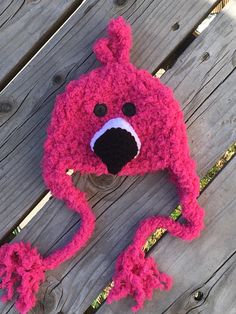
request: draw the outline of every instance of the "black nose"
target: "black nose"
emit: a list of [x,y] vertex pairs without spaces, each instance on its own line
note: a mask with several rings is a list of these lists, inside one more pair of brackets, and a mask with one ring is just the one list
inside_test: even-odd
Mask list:
[[94,145],[94,151],[98,157],[100,157],[104,164],[106,164],[108,171],[112,174],[116,174],[130,161],[137,155],[138,151],[138,147],[134,137],[133,138],[132,134],[124,129],[118,128],[112,128],[108,130],[97,139]]

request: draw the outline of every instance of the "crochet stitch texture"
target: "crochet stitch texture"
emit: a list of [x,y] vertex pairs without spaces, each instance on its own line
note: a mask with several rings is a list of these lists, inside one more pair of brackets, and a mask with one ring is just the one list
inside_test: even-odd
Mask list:
[[[68,84],[64,93],[57,96],[45,142],[42,164],[43,176],[47,186],[55,197],[64,201],[69,208],[77,212],[81,218],[81,227],[67,245],[45,257],[41,257],[36,248],[22,242],[11,244],[4,244],[0,249],[0,288],[6,291],[1,301],[11,300],[17,294],[16,307],[21,314],[27,313],[36,303],[36,294],[47,270],[53,269],[72,257],[81,247],[85,246],[95,229],[95,217],[87,202],[85,194],[74,187],[70,176],[66,174],[68,168],[81,173],[108,174],[109,171],[118,175],[136,175],[165,169],[169,170],[171,180],[176,184],[185,222],[181,223],[165,216],[153,216],[142,221],[138,227],[132,242],[117,260],[114,278],[114,286],[108,297],[108,303],[130,295],[136,300],[136,305],[132,307],[133,311],[139,310],[146,299],[151,299],[154,289],[167,290],[171,288],[172,280],[169,276],[159,271],[153,257],[145,257],[143,249],[146,239],[158,228],[167,229],[170,234],[185,240],[191,240],[199,236],[203,226],[204,211],[195,200],[199,194],[199,179],[196,173],[196,163],[191,159],[182,111],[170,88],[164,85],[145,70],[136,68],[129,60],[131,44],[131,27],[121,16],[110,21],[108,27],[108,37],[97,40],[93,48],[97,58],[102,65]],[[122,147],[123,138],[128,141]],[[96,103],[101,105],[95,110]],[[128,151],[132,148],[132,154]]]

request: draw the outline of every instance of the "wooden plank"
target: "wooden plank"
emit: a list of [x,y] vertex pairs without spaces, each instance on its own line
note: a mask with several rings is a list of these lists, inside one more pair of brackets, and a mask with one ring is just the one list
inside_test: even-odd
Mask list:
[[[49,287],[47,283],[41,291],[41,298],[44,302],[45,311],[51,312],[47,307],[47,304],[54,304],[53,310],[58,309],[66,312],[70,309],[77,313],[82,313],[93,299],[98,291],[108,282],[112,275],[114,270],[114,261],[120,252],[131,240],[135,229],[138,223],[142,218],[159,213],[164,214],[169,213],[178,203],[173,187],[167,181],[167,177],[160,173],[155,175],[147,175],[141,182],[139,181],[132,185],[132,191],[128,189],[122,197],[112,199],[114,204],[102,205],[102,208],[93,207],[98,218],[96,230],[87,248],[63,266],[51,273],[50,282],[50,294],[47,293]],[[199,144],[203,144],[202,137],[202,133],[198,131],[199,126],[205,134],[205,145],[209,140],[212,145],[220,146],[224,132],[216,127],[223,122],[228,114],[229,107],[227,107],[225,113],[222,109],[225,105],[226,99],[231,98],[232,102],[230,106],[236,101],[236,92],[227,93],[220,100],[220,96],[228,86],[231,91],[236,78],[236,72],[230,79],[226,80],[221,89],[217,89],[205,105],[210,108],[203,115],[197,111],[194,116],[196,120],[189,128],[190,133],[195,145],[201,150],[201,158],[208,162],[206,151]],[[53,237],[54,242],[56,236],[56,246],[50,246],[50,251],[66,243],[79,226],[71,224]],[[43,238],[47,233],[48,228],[52,229],[56,234],[56,225],[50,224],[45,231],[42,223],[36,223],[32,229],[33,234],[37,230],[43,234],[39,242],[40,246],[48,250],[48,241]],[[57,207],[59,202],[55,201],[44,209],[48,212]],[[214,108],[209,106],[217,97],[219,99]],[[230,114],[236,111],[236,107],[234,105]],[[26,239],[30,238],[30,235],[25,236],[21,234]],[[234,139],[236,141],[236,134],[234,130]],[[58,275],[62,280],[58,282]],[[76,293],[72,292],[76,286]],[[204,118],[204,125],[201,123]],[[106,202],[106,197],[102,200]],[[209,122],[207,129],[207,121]]]
[[[113,270],[115,258],[131,239],[138,222],[142,218],[158,212],[167,213],[177,204],[177,200],[174,189],[167,181],[166,177],[163,173],[147,175],[142,178],[134,178],[134,183],[131,178],[127,178],[120,187],[110,188],[106,194],[102,182],[96,183],[99,178],[90,177],[93,181],[85,188],[89,193],[98,191],[98,195],[90,201],[98,218],[95,232],[87,247],[74,258],[49,274],[48,280],[41,290],[39,298],[43,301],[34,312],[39,312],[44,308],[47,313],[58,311],[82,313],[105,284],[110,280]],[[214,53],[212,53],[210,63],[201,64],[201,55],[212,47],[212,40],[218,31],[219,27],[228,17],[224,15],[217,18],[208,31],[197,39],[185,53],[183,57],[175,64],[174,68],[163,77],[163,81],[168,81],[169,85],[175,85],[178,69],[181,76],[186,77],[181,73],[188,70],[188,79],[195,78],[195,85],[190,89],[189,94],[194,100],[189,101],[186,94],[185,86],[188,82],[182,79],[183,83],[175,87],[177,94],[185,100],[185,112],[191,106],[192,115],[189,110],[188,123],[191,149],[194,149],[193,156],[199,163],[199,173],[203,174],[206,169],[206,165],[211,165],[222,154],[226,147],[236,139],[235,127],[228,119],[235,113],[236,93],[233,87],[236,75],[232,63],[232,48],[235,43],[230,36],[222,36],[221,44],[215,45]],[[47,253],[66,243],[78,227],[78,218],[75,214],[69,213],[57,200],[52,200],[42,211],[19,235],[16,240],[23,239],[31,240],[34,245],[38,246],[43,254]],[[219,51],[223,45],[225,48],[222,60],[218,61]],[[201,67],[201,75],[195,76],[196,68]],[[191,64],[192,54],[197,54]],[[4,309],[8,309],[12,306],[8,304]],[[58,226],[59,224],[62,231],[58,231]],[[105,184],[106,190],[109,185]],[[199,103],[194,99],[199,99]]]
[[70,0],[66,1],[62,0],[59,1],[51,0],[38,1],[32,0],[27,1],[23,0],[14,1],[10,0],[2,0],[0,4],[0,57],[1,61],[0,82],[0,86],[3,81],[15,75],[27,61],[31,57],[36,53],[38,48],[40,48],[65,20],[81,2]]
[[[236,204],[235,194],[236,178],[236,158],[233,158],[210,185],[202,194],[199,199],[200,204],[206,209],[206,227],[200,238],[192,242],[191,244],[169,236],[165,236],[158,244],[158,248],[155,252],[151,254],[158,261],[159,267],[174,277],[174,285],[171,291],[155,293],[152,302],[145,302],[145,308],[140,313],[156,314],[157,313],[176,314],[193,313],[218,314],[223,313],[232,314],[236,314],[236,292],[235,288],[236,276],[236,247],[235,242],[236,232],[235,228],[236,214],[235,208]],[[133,303],[130,298],[125,301],[102,306],[97,314],[133,313],[129,308]],[[196,294],[200,292],[203,294],[200,300],[195,299]]]
[[[166,57],[184,38],[189,32],[218,1],[214,0],[206,1],[202,0],[197,2],[193,0],[186,1],[182,0],[174,3],[170,0],[129,1],[122,6],[118,6],[114,1],[107,0],[105,1],[86,1],[71,17],[40,52],[35,57],[4,90],[0,96],[0,104],[3,109],[1,115],[0,150],[0,184],[2,188],[0,192],[0,198],[2,202],[0,208],[1,219],[0,224],[0,238],[4,236],[19,220],[35,202],[45,190],[41,176],[40,163],[42,155],[42,147],[45,136],[45,131],[54,102],[55,95],[62,91],[67,81],[89,70],[97,65],[95,57],[92,53],[92,45],[96,38],[102,35],[110,17],[123,14],[132,23],[134,34],[134,47],[132,51],[132,60],[138,65],[154,71]],[[171,27],[178,20],[180,24],[178,31],[173,31]]]

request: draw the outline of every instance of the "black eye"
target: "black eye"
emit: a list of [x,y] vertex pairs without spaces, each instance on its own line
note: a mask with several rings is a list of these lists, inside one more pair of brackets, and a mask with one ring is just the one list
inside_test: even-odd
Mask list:
[[124,114],[125,115],[130,117],[136,114],[136,108],[134,104],[130,102],[128,102],[124,104],[122,108],[122,110]]
[[107,108],[106,104],[100,103],[102,104],[96,104],[93,111],[94,113],[97,117],[101,117],[105,116],[107,112]]

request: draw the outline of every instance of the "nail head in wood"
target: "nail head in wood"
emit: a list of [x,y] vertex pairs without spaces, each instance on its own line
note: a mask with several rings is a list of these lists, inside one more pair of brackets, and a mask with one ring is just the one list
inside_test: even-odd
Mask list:
[[179,29],[180,27],[179,22],[176,22],[176,23],[171,26],[173,27],[171,27],[173,31],[175,31]]
[[197,301],[201,301],[203,298],[203,292],[201,291],[197,291],[194,295],[194,299]]
[[207,61],[210,57],[210,56],[209,52],[204,52],[201,58],[201,60],[202,62]]

